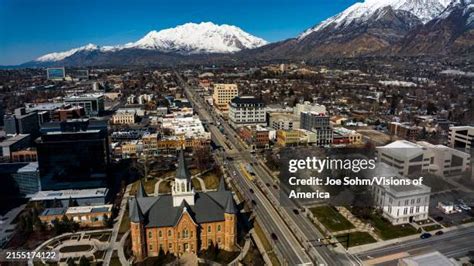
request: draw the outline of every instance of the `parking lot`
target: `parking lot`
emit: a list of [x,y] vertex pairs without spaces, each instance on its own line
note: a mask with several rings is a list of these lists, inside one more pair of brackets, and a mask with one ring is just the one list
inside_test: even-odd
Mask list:
[[474,221],[474,214],[472,210],[468,211],[464,210],[460,210],[460,212],[449,214],[444,213],[443,211],[437,208],[438,202],[451,202],[457,205],[460,199],[467,203],[468,205],[472,205],[473,200],[473,196],[463,192],[455,191],[448,192],[444,192],[435,194],[431,196],[429,213],[432,218],[447,227],[451,226],[458,225],[469,222]]

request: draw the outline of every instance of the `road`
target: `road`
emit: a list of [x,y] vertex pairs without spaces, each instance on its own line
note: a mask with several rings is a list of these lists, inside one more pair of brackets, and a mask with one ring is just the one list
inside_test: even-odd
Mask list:
[[[473,242],[474,234],[474,227],[467,227],[469,228],[460,229],[447,232],[442,235],[438,236],[435,235],[428,239],[416,239],[368,251],[356,255],[362,260],[367,260],[386,256],[399,253],[406,252],[411,255],[415,255],[432,251],[438,251],[450,258],[451,257],[458,258],[466,255],[469,251],[474,250]],[[384,263],[387,265],[396,265],[396,261]]]
[[[279,209],[275,206],[275,202],[270,201],[267,196],[263,191],[259,189],[255,183],[251,182],[245,177],[240,174],[236,174],[233,179],[237,183],[236,186],[240,189],[242,194],[248,202],[254,201],[256,204],[253,209],[257,215],[259,223],[264,227],[267,232],[273,233],[277,236],[277,240],[273,241],[283,263],[289,265],[299,265],[304,264],[309,265],[313,264],[312,259],[308,255],[305,249],[294,235],[279,213]],[[233,136],[227,124],[220,118],[215,115],[211,115],[206,104],[204,103],[202,98],[196,97],[192,88],[190,88],[184,80],[176,73],[179,83],[184,89],[188,98],[192,103],[201,120],[209,122],[209,129],[215,141],[224,148],[224,152],[220,154],[221,158],[216,159],[223,160],[230,156],[241,156],[242,152],[241,147],[237,148],[235,143],[239,143]],[[240,171],[237,161],[226,164],[229,171],[239,173]],[[218,122],[224,126],[224,135],[214,124]],[[327,264],[321,261],[319,263]],[[218,153],[214,153],[218,157]]]

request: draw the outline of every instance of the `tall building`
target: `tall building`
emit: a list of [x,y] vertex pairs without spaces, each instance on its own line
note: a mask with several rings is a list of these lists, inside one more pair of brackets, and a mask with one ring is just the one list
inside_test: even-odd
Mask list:
[[36,111],[31,112],[27,113],[25,107],[15,109],[14,113],[9,115],[4,115],[4,127],[6,134],[12,135],[19,134],[30,134],[33,140],[35,138],[39,135],[39,126],[38,115]]
[[41,129],[41,136],[37,141],[37,152],[42,185],[43,189],[80,188],[101,186],[106,176],[106,171],[110,162],[107,122],[87,119],[80,119],[45,123]]
[[235,128],[243,126],[261,125],[264,126],[266,125],[266,115],[265,106],[264,102],[260,99],[253,96],[240,96],[232,99],[229,105],[229,116],[230,124]]
[[186,165],[183,151],[181,150],[178,160],[178,166],[171,194],[152,196],[147,195],[140,181],[136,196],[132,198],[129,202],[132,251],[135,257],[140,261],[147,257],[158,256],[160,250],[177,255],[181,255],[185,253],[196,253],[201,250],[205,250],[211,245],[217,245],[220,249],[231,251],[235,249],[237,234],[237,214],[238,210],[233,199],[232,193],[225,188],[224,180],[222,179],[217,191],[203,192],[196,192],[192,186],[191,177]]
[[103,94],[99,93],[96,93],[92,94],[85,94],[66,97],[64,98],[65,103],[68,103],[72,105],[78,106],[82,106],[84,109],[86,115],[89,116],[97,116],[101,115],[104,111],[105,106],[104,104],[105,98]]
[[[15,184],[21,196],[26,196],[38,192],[41,188],[38,169],[38,164],[35,162],[18,162],[14,163],[10,163],[0,164],[0,176],[3,182],[5,182],[5,179],[10,178]],[[16,195],[10,195],[13,196],[18,196]]]
[[228,111],[228,106],[231,100],[236,97],[238,96],[238,89],[237,84],[214,84],[214,91],[212,96],[214,105],[216,107],[221,111],[225,112]]
[[303,129],[315,132],[316,134],[316,145],[328,145],[332,144],[333,140],[333,129],[330,123],[330,117],[324,113],[308,112],[300,112],[300,128]]
[[474,145],[474,126],[457,126],[455,127],[450,127],[449,130],[448,141],[451,148],[464,150],[469,153]]

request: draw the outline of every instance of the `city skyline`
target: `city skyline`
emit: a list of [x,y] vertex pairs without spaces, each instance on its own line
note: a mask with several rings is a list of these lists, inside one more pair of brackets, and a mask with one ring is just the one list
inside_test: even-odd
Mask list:
[[22,1],[15,1],[3,0],[0,9],[0,35],[2,39],[0,43],[0,65],[13,65],[23,63],[48,53],[67,50],[92,43],[102,46],[122,44],[138,40],[152,30],[160,30],[174,27],[190,22],[196,23],[209,21],[218,24],[225,24],[234,25],[251,34],[264,39],[269,42],[273,42],[295,37],[306,29],[339,12],[356,2],[352,0],[347,0],[334,2],[325,0],[311,1],[302,0],[297,3],[284,0],[272,1],[260,1],[256,3],[248,1],[233,1],[217,5],[209,1],[201,1],[197,3],[186,1],[175,3],[167,1],[140,1],[140,4],[129,5],[126,1],[102,1],[98,3],[87,1],[70,1],[66,2],[48,1],[37,2],[28,0]]

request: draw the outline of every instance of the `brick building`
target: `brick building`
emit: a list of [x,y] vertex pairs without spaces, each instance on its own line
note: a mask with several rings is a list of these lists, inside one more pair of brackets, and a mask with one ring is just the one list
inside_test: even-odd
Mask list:
[[217,244],[219,248],[228,251],[234,250],[237,236],[237,208],[230,191],[226,190],[223,179],[217,191],[207,192],[195,192],[191,182],[191,177],[186,165],[183,150],[179,156],[177,171],[171,194],[155,196],[148,196],[144,190],[142,183],[140,183],[136,196],[129,201],[132,250],[135,257],[140,261],[147,257],[158,256],[160,250],[172,253],[179,256],[187,252],[192,253],[207,249],[212,244]]

